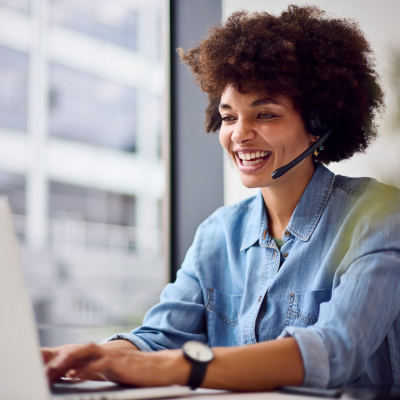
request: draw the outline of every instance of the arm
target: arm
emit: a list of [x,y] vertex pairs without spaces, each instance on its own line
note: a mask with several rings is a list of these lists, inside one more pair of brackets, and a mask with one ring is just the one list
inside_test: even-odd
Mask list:
[[[186,385],[191,369],[191,364],[184,358],[181,350],[168,350],[151,353],[138,351],[129,342],[119,341],[106,346],[93,344],[79,345],[69,349],[52,360],[47,366],[46,370],[50,381],[54,381],[68,371],[74,371],[68,376],[84,379],[100,374],[106,379],[120,383],[141,386],[165,386],[174,384]],[[224,348],[213,348],[215,357],[208,367],[202,387],[218,389],[241,390],[270,390],[283,385],[300,385],[303,380],[304,370],[300,351],[294,338],[276,340],[247,346]]]
[[[186,257],[175,284],[168,285],[161,296],[161,302],[150,310],[145,319],[143,326],[128,334],[120,334],[111,339],[127,339],[143,352],[107,348],[91,344],[79,347],[47,366],[47,372],[51,381],[71,369],[76,370],[75,377],[86,378],[95,373],[100,373],[108,379],[118,382],[145,386],[187,383],[191,367],[190,363],[185,360],[180,349],[187,340],[208,341],[205,317],[205,301],[201,285],[201,280],[198,276],[199,244],[202,238],[203,223],[198,230],[193,244]],[[242,347],[215,348],[215,358],[210,365],[203,386],[213,388],[238,389],[270,389],[281,384],[301,384],[303,377],[303,366],[300,353],[295,340],[292,338]]]
[[306,328],[287,327],[282,336],[295,338],[299,344],[305,366],[305,385],[321,387],[339,387],[352,382],[362,375],[367,369],[369,359],[380,347],[400,311],[400,303],[396,300],[400,295],[400,287],[398,283],[400,278],[400,251],[382,251],[364,256],[353,262],[349,268],[340,278],[340,284],[334,291],[332,298],[329,302],[321,304],[318,322],[313,326]]
[[384,190],[377,184],[379,191],[371,190],[361,198],[347,217],[347,224],[343,225],[341,234],[336,238],[343,248],[344,252],[339,265],[331,265],[334,272],[334,287],[331,300],[321,304],[318,321],[315,325],[306,328],[296,327],[287,327],[281,337],[294,337],[298,342],[305,368],[304,386],[323,387],[338,387],[354,382],[360,378],[367,384],[388,384],[396,381],[398,365],[397,339],[400,322],[400,304],[398,300],[400,295],[400,244],[398,230],[400,223],[400,195],[396,189],[388,187]]
[[[203,386],[211,388],[244,390],[249,389],[269,389],[281,385],[297,385],[302,383],[307,386],[322,387],[337,387],[353,381],[365,372],[369,358],[379,347],[400,311],[400,303],[394,300],[400,297],[400,251],[388,250],[365,255],[355,260],[340,277],[340,284],[335,290],[331,300],[321,305],[319,320],[315,325],[307,328],[287,327],[282,335],[289,338],[241,347],[225,348],[214,348],[215,358],[209,366]],[[87,362],[78,367],[74,366],[74,356],[65,364],[61,364],[59,374],[69,369],[80,368],[85,374],[94,371],[102,371],[107,378],[118,382],[142,385],[185,384],[189,376],[190,364],[183,358],[180,350],[169,350],[152,353],[135,351],[139,356],[127,352],[102,354],[97,352],[87,358]],[[103,362],[96,364],[91,362],[103,358]],[[126,365],[122,362],[122,358],[126,360]]]
[[282,386],[298,386],[303,382],[304,376],[304,368],[301,354],[295,339],[291,338],[287,338],[280,340],[276,340],[245,346],[226,348],[217,348],[213,349],[215,357],[208,367],[202,387],[218,389],[243,390],[270,390]]
[[193,243],[187,253],[181,269],[178,272],[175,283],[167,285],[161,294],[160,303],[151,308],[146,315],[142,326],[129,333],[121,333],[113,336],[108,340],[123,339],[127,340],[143,351],[156,351],[170,349],[180,349],[187,340],[195,340],[208,343],[205,315],[205,300],[198,276],[197,265],[199,246],[204,229],[204,222],[197,230]]

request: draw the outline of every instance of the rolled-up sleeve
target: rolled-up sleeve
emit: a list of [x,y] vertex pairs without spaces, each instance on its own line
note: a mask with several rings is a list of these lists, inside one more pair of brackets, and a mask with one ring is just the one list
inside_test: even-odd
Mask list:
[[321,337],[318,333],[312,330],[305,328],[287,327],[280,336],[280,338],[289,337],[294,337],[298,344],[303,360],[303,364],[306,366],[305,371],[305,378],[302,386],[321,388],[327,388],[329,381],[329,355]]
[[198,249],[202,233],[204,222],[197,230],[194,241],[187,253],[181,268],[178,272],[175,283],[167,285],[161,294],[160,303],[151,308],[146,315],[142,326],[127,334],[122,333],[113,336],[108,340],[127,340],[143,351],[156,351],[166,349],[174,349],[181,348],[184,343],[189,340],[196,340],[204,343],[208,342],[205,315],[204,298],[196,268],[198,255]]
[[126,340],[130,342],[138,348],[140,350],[149,352],[153,350],[148,346],[146,342],[136,335],[135,335],[131,333],[120,333],[114,335],[106,341],[122,340]]
[[349,268],[340,278],[340,283],[334,291],[330,302],[321,303],[318,322],[314,325],[307,328],[295,327],[287,327],[279,337],[293,336],[296,340],[301,352],[305,369],[305,377],[303,385],[322,388],[327,387],[339,387],[354,381],[366,370],[369,357],[378,349],[400,311],[400,284],[400,252],[396,250],[388,250],[365,255],[352,263]]

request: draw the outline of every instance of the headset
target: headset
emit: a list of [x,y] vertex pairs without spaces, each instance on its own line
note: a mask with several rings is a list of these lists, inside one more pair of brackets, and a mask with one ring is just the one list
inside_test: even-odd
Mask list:
[[319,147],[323,150],[323,142],[330,136],[334,129],[332,121],[329,115],[325,114],[320,114],[315,110],[310,111],[310,117],[306,121],[306,127],[309,133],[315,136],[318,136],[319,138],[314,144],[292,161],[286,165],[275,170],[271,175],[272,179],[276,179],[282,176],[291,169],[312,153]]

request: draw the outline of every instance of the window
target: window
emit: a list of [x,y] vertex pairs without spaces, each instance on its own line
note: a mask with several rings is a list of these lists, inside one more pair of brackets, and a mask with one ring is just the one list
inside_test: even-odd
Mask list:
[[126,87],[85,73],[55,64],[50,64],[50,134],[54,136],[127,151],[135,151],[135,108],[136,98],[135,89]]
[[0,0],[0,5],[3,5],[14,8],[15,9],[26,12],[30,12],[30,7],[31,1],[29,0]]
[[49,245],[50,264],[47,273],[43,273],[43,265],[27,274],[31,285],[35,287],[34,306],[37,321],[42,328],[39,332],[42,343],[54,345],[71,341],[85,341],[94,335],[96,326],[105,340],[106,326],[133,326],[140,323],[146,311],[158,301],[159,293],[163,285],[163,279],[160,256],[155,251],[151,255],[136,251],[135,237],[142,232],[135,225],[135,197],[51,181],[49,185],[49,235],[51,239]]
[[[85,246],[98,246],[102,248],[108,248],[113,247],[132,251],[135,247],[135,197],[122,194],[107,192],[101,190],[55,182],[50,182],[49,189],[49,203],[51,240],[56,243],[58,239]],[[74,234],[69,236],[69,228],[74,225]]]
[[0,126],[2,127],[20,130],[27,130],[27,90],[28,68],[28,55],[2,46],[0,46]]
[[135,10],[125,7],[121,1],[111,0],[88,0],[84,1],[78,0],[53,0],[51,10],[51,21],[79,31],[113,43],[133,49],[137,49],[137,14]]

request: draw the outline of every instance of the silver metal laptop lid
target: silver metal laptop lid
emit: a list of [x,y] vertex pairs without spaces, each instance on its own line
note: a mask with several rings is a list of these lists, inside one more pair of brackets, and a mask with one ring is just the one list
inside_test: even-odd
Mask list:
[[50,394],[43,370],[43,366],[39,349],[39,343],[32,310],[25,286],[19,254],[18,244],[14,229],[10,207],[6,198],[0,196],[0,319],[1,323],[0,344],[0,400],[20,400],[24,399],[43,400],[50,398]]

